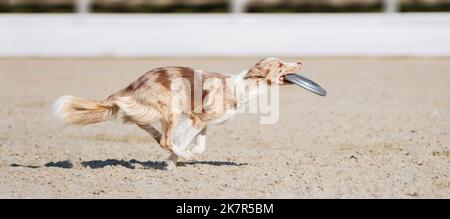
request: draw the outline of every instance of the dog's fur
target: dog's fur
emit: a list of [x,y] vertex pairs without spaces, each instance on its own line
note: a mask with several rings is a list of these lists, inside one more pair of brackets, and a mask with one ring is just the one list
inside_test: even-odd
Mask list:
[[[116,118],[121,111],[124,122],[136,124],[147,132],[159,143],[161,147],[171,152],[167,165],[168,170],[175,168],[178,157],[190,159],[196,154],[202,153],[205,148],[205,133],[208,125],[223,123],[233,116],[239,106],[247,102],[255,95],[260,84],[265,83],[270,86],[275,84],[280,85],[291,84],[283,79],[283,75],[299,71],[302,63],[286,63],[276,58],[266,58],[258,62],[251,68],[242,72],[238,75],[230,75],[196,70],[186,67],[165,67],[153,69],[143,75],[127,87],[111,95],[103,101],[88,100],[71,96],[62,96],[55,103],[53,108],[56,115],[67,124],[73,124],[86,125],[100,122]],[[161,132],[153,126],[159,122]]]

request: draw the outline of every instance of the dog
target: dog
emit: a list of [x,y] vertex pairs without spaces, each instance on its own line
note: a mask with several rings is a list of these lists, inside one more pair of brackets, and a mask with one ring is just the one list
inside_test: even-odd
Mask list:
[[66,124],[88,125],[116,118],[120,113],[124,123],[133,123],[149,133],[159,144],[163,148],[171,153],[166,163],[167,169],[172,170],[176,168],[176,164],[179,157],[189,160],[196,154],[204,153],[205,147],[207,126],[211,124],[220,124],[226,122],[235,115],[238,108],[243,106],[258,95],[259,85],[287,85],[291,83],[284,79],[284,75],[297,72],[302,66],[301,62],[288,63],[276,58],[266,58],[259,61],[253,66],[237,75],[223,74],[213,72],[196,70],[188,67],[163,67],[154,69],[144,74],[125,88],[111,95],[103,101],[88,100],[71,96],[61,96],[53,105],[54,114]]

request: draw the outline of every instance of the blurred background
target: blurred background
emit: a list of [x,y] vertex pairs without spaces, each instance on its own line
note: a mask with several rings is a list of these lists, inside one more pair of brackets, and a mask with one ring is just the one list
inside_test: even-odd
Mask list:
[[[0,145],[0,197],[39,198],[109,197],[117,198],[350,198],[449,198],[450,114],[450,0],[142,0],[0,0]],[[61,126],[51,114],[50,106],[59,96],[67,94],[90,99],[102,100],[153,68],[177,65],[223,73],[237,74],[253,65],[261,58],[275,56],[287,61],[302,61],[304,67],[299,73],[317,82],[328,92],[325,99],[295,86],[287,86],[280,90],[280,116],[278,124],[260,126],[260,114],[239,114],[232,121],[221,126],[208,127],[207,151],[197,161],[185,162],[175,175],[160,170],[168,154],[153,141],[148,134],[134,126],[124,126],[118,121],[86,126]],[[79,161],[88,164],[87,168],[77,168]]]
[[297,56],[302,55],[319,56],[450,56],[450,0],[245,0],[55,0],[0,0],[0,56],[158,56]]
[[[126,0],[24,0],[1,0],[0,7],[1,12],[10,13],[73,13],[82,10],[88,10],[94,13],[229,13],[238,10],[242,12],[257,13],[283,13],[306,12],[380,12],[388,10],[392,10],[402,12],[425,12],[450,11],[450,0]],[[238,7],[233,6],[238,3]]]

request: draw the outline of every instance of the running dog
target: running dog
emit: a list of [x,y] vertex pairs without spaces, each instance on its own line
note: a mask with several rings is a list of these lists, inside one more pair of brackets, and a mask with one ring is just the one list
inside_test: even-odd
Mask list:
[[251,68],[243,71],[237,75],[230,75],[198,70],[187,67],[163,67],[154,69],[146,73],[126,87],[111,95],[103,101],[88,100],[71,96],[61,96],[53,105],[54,113],[66,124],[72,124],[85,125],[97,123],[116,118],[119,114],[125,123],[134,123],[147,132],[165,149],[171,153],[167,161],[167,169],[174,169],[178,158],[192,159],[194,155],[202,153],[205,149],[207,125],[212,124],[220,124],[227,121],[236,113],[237,109],[247,103],[258,94],[259,85],[285,85],[291,83],[284,79],[284,75],[297,72],[301,67],[301,63],[290,63],[284,62],[277,58],[266,58],[259,61]]

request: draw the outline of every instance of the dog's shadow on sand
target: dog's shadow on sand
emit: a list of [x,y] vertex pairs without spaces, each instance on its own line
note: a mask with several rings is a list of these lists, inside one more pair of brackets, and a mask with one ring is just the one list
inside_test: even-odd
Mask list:
[[[133,159],[128,161],[124,160],[110,159],[105,160],[97,160],[85,161],[79,162],[80,166],[86,168],[95,169],[99,169],[104,168],[110,166],[121,166],[130,169],[135,169],[138,165],[145,169],[165,170],[167,166],[165,162],[161,161],[140,161]],[[246,163],[239,163],[227,161],[189,161],[185,162],[178,162],[177,166],[199,165],[222,166],[240,166],[249,165]],[[22,165],[14,163],[9,166],[16,167],[38,168],[45,167],[55,167],[67,169],[71,169],[79,165],[74,165],[73,161],[67,160],[62,161],[52,162],[47,163],[43,166],[38,166]]]

